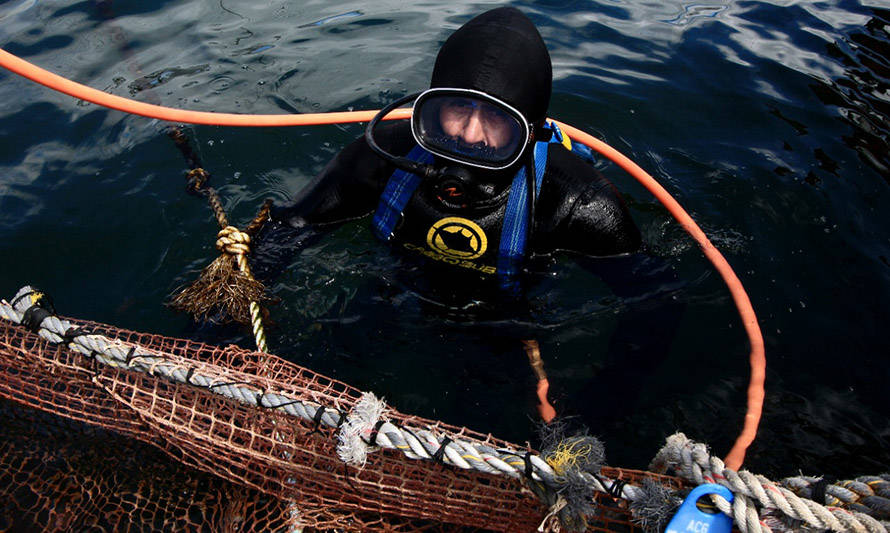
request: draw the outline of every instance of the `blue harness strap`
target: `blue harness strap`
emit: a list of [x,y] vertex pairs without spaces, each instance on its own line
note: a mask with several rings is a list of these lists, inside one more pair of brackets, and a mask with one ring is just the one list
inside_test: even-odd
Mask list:
[[[390,178],[381,196],[379,203],[372,220],[372,230],[376,237],[386,242],[392,239],[395,228],[408,202],[422,180],[415,174],[410,173],[401,169],[397,169]],[[415,145],[407,155],[409,159],[420,163],[427,164],[433,162],[433,155],[418,145]]]
[[[508,200],[501,233],[497,263],[497,271],[499,276],[512,277],[518,272],[519,264],[525,252],[528,230],[528,196],[526,168],[524,165],[517,173],[513,180]],[[534,177],[536,198],[539,193],[547,161],[548,142],[536,142],[534,149]]]
[[[526,167],[523,166],[514,178],[509,196],[501,234],[497,264],[497,274],[503,278],[515,276],[518,272],[521,260],[524,258],[528,232],[528,225],[532,222],[528,221],[528,197]],[[550,141],[544,142],[536,142],[534,149],[534,165],[535,199],[539,194],[547,163],[548,147],[550,143],[565,144],[563,140],[563,134],[555,123],[547,123],[544,128],[550,129],[552,133]]]

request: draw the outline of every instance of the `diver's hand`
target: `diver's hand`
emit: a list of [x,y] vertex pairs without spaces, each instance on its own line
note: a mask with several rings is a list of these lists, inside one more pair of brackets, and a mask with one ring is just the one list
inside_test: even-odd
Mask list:
[[269,222],[274,224],[275,223],[284,224],[294,229],[303,229],[309,224],[304,217],[299,214],[297,214],[292,206],[273,206],[270,211],[269,218]]

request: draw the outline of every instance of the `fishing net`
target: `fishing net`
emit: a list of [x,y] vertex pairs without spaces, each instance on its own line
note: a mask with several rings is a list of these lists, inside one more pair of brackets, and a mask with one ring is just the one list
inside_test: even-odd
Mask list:
[[[98,333],[132,348],[125,365],[104,363],[95,353],[85,355],[46,341],[24,327],[0,319],[0,397],[7,399],[0,404],[0,530],[148,530],[267,531],[325,530],[378,531],[459,530],[534,531],[548,512],[523,479],[457,468],[436,460],[413,460],[398,451],[382,449],[369,454],[363,467],[348,465],[337,456],[337,428],[287,415],[279,409],[266,408],[269,399],[257,398],[254,406],[217,392],[232,384],[328,408],[315,411],[349,413],[363,397],[359,390],[268,354],[122,330],[102,324],[71,320],[75,334]],[[387,418],[399,426],[432,429],[453,439],[478,443],[483,449],[525,449],[487,435],[386,409]],[[597,515],[588,528],[606,531],[631,530],[630,514],[618,500],[602,494],[596,497]],[[636,484],[652,474],[604,468],[602,475]],[[186,370],[185,383],[169,379],[164,365]],[[135,358],[144,358],[142,373],[129,368]],[[672,478],[662,477],[661,483],[675,484]],[[200,375],[206,386],[194,386]]]

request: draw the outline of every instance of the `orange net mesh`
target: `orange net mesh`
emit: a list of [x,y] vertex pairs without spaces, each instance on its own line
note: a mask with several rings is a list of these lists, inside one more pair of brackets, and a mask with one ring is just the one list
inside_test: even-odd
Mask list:
[[[53,531],[96,525],[120,532],[145,526],[165,530],[279,531],[291,528],[384,531],[449,530],[464,527],[501,531],[534,531],[548,510],[520,482],[512,478],[459,469],[429,461],[412,460],[393,450],[371,452],[364,468],[348,466],[336,456],[337,431],[275,411],[243,404],[191,385],[104,364],[44,341],[24,328],[0,320],[0,396],[33,409],[0,405],[0,495],[8,502],[0,516],[0,530],[17,529],[16,523],[31,521]],[[249,383],[260,390],[275,391],[347,412],[360,399],[360,391],[268,354],[128,331],[93,323],[71,321],[84,329],[166,354],[165,359],[227,382]],[[521,449],[488,435],[387,410],[390,419],[406,427],[434,427],[447,435],[485,443],[493,448]],[[590,528],[605,531],[631,530],[630,517],[624,506],[605,496],[597,496],[599,515]],[[647,473],[605,468],[602,474],[638,485]],[[664,483],[677,483],[671,478],[661,477]]]

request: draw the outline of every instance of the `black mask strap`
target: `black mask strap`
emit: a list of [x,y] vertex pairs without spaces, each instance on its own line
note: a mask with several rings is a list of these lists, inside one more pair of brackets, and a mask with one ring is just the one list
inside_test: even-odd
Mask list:
[[379,146],[374,138],[374,130],[379,122],[387,115],[397,108],[411,101],[415,100],[420,93],[414,93],[403,97],[383,108],[368,124],[365,131],[365,139],[369,147],[382,158],[397,167],[410,173],[426,178],[433,177],[436,173],[435,168],[430,165],[421,164],[404,157],[399,157],[389,153],[384,150]]

